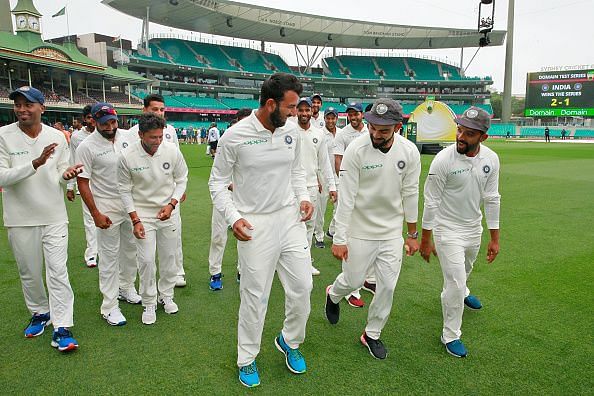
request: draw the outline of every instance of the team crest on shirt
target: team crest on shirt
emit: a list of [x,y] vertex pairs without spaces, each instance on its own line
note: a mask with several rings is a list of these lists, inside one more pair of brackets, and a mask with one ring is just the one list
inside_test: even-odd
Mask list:
[[171,139],[171,134],[168,133],[165,135],[166,139]]
[[404,169],[406,165],[405,161],[401,160],[397,162],[397,165],[398,169],[402,170]]
[[293,139],[290,135],[286,135],[284,139],[284,140],[287,145],[291,145],[293,141]]
[[484,165],[482,169],[485,174],[488,174],[489,173],[491,169],[488,165]]
[[124,149],[128,147],[128,143],[127,142],[123,142],[122,145],[122,146]]
[[317,138],[313,138],[313,143],[316,144],[318,143],[318,139]]
[[164,163],[163,163],[162,167],[164,168],[162,169],[169,170],[170,168],[170,163],[166,162]]

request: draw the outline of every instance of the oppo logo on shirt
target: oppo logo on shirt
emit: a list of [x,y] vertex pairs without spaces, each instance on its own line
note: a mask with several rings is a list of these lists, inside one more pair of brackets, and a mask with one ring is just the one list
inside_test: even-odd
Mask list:
[[362,170],[373,170],[378,168],[382,168],[383,166],[383,164],[372,164],[370,165],[364,165],[362,168]]
[[29,154],[29,151],[25,150],[23,151],[9,152],[9,155],[12,156],[21,156]]
[[249,140],[244,142],[243,144],[246,145],[257,145],[266,143],[269,141],[266,139],[252,139],[254,140]]
[[142,172],[150,168],[147,166],[143,166],[141,167],[135,167],[130,169],[131,172]]
[[472,169],[470,168],[465,168],[461,169],[455,170],[449,173],[452,175],[459,175],[463,173],[468,172]]

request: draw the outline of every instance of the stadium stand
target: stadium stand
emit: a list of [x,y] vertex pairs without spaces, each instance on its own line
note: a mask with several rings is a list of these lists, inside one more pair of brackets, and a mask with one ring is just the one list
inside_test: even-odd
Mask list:
[[500,124],[496,124],[492,123],[490,129],[489,127],[488,135],[491,136],[506,137],[508,132],[510,133],[510,137],[515,137],[516,135],[516,128],[515,124],[510,123]]
[[409,80],[410,78],[407,73],[406,66],[404,62],[403,58],[374,57],[374,59],[379,67],[384,73],[384,78],[394,80]]
[[421,59],[417,58],[410,57],[406,59],[406,60],[410,68],[414,73],[415,80],[442,80],[444,79],[442,75],[440,75],[439,70],[435,62]]
[[575,133],[573,134],[573,138],[576,139],[594,139],[594,129],[576,129]]
[[336,58],[349,72],[350,78],[365,79],[379,79],[379,76],[376,72],[376,68],[371,57],[340,56]]
[[322,60],[326,67],[329,76],[335,78],[344,78],[348,77],[346,75],[342,73],[342,71],[341,67],[336,58],[326,58]]
[[231,109],[250,108],[259,108],[259,101],[254,99],[246,99],[226,98],[220,98],[219,101],[224,105]]

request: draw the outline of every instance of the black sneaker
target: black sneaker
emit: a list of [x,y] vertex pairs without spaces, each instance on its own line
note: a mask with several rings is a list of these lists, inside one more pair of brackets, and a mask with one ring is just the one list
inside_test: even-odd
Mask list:
[[367,291],[374,295],[375,295],[376,289],[376,284],[370,283],[366,281],[365,281],[362,288]]
[[316,241],[315,243],[315,247],[318,248],[325,248],[325,245],[323,241]]
[[330,239],[333,239],[333,234],[328,230],[325,235]]
[[240,283],[241,275],[238,271],[237,274],[236,279],[237,283]]
[[325,314],[328,321],[332,324],[337,324],[339,320],[340,314],[340,308],[339,304],[333,302],[330,297],[329,292],[331,285],[326,287],[326,295]]
[[369,338],[364,331],[360,339],[363,345],[367,347],[370,353],[374,358],[379,359],[385,359],[387,356],[387,351],[384,346],[381,340],[376,340]]

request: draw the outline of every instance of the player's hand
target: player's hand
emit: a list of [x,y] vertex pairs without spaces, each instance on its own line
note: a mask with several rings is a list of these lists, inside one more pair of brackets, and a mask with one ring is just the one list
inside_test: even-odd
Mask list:
[[233,187],[234,189],[233,184],[232,182],[230,185],[229,183],[228,189],[229,191],[233,191]]
[[82,170],[83,165],[81,164],[77,164],[75,165],[70,167],[66,169],[62,176],[64,180],[70,180],[74,178],[79,174],[81,173],[83,169]]
[[38,167],[43,165],[46,163],[50,156],[54,154],[55,150],[55,148],[59,145],[56,143],[52,143],[44,148],[40,156],[32,161],[32,166],[33,164],[34,169],[38,169]]
[[161,220],[159,221],[164,221],[169,219],[173,210],[173,206],[168,204],[163,207],[160,210],[157,215],[157,219]]
[[426,239],[422,239],[419,250],[422,257],[425,261],[429,263],[431,254],[432,254],[437,257],[437,253],[435,248],[431,240]]
[[318,191],[321,195],[323,189],[322,185],[318,180]]
[[138,239],[145,239],[145,230],[143,225],[142,222],[139,222],[135,224],[133,230],[133,235]]
[[186,193],[183,193],[182,197],[180,199],[179,203],[183,203],[186,199]]
[[336,191],[331,191],[330,190],[329,195],[333,203],[335,203],[337,202],[338,194]]
[[496,241],[491,240],[488,245],[487,250],[487,261],[488,263],[492,263],[494,261],[497,256],[499,252],[499,242],[494,242]]
[[236,238],[240,241],[248,241],[252,239],[250,230],[253,230],[253,226],[245,219],[241,218],[234,223],[232,227],[233,233]]
[[74,190],[67,190],[66,194],[67,200],[71,202],[75,201],[75,195]]
[[344,261],[348,259],[348,249],[347,245],[339,245],[333,244],[331,248],[334,257],[340,260]]
[[300,204],[301,221],[306,221],[310,220],[313,214],[314,208],[311,202],[307,201],[302,201]]
[[96,212],[98,213],[93,215],[93,219],[95,224],[97,228],[105,229],[109,228],[112,224],[112,222],[109,217],[99,212]]
[[418,239],[408,238],[405,241],[404,247],[406,252],[407,257],[408,256],[413,256],[418,250],[419,252],[419,244],[417,240]]

